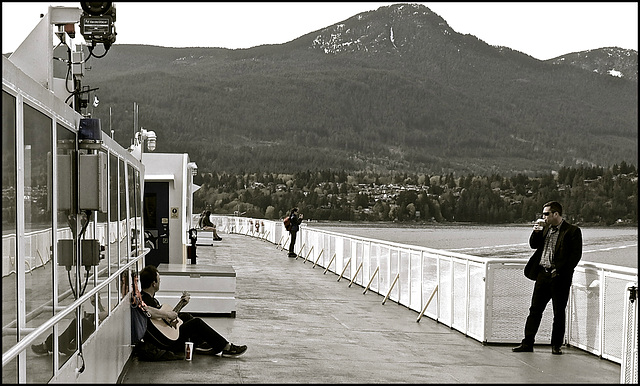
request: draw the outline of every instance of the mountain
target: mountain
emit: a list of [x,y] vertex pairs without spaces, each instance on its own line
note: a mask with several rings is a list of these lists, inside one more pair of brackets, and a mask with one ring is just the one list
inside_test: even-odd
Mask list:
[[612,47],[607,47],[594,50],[590,50],[582,52],[571,53],[549,60],[552,64],[569,65],[576,66],[585,70],[608,75],[627,79],[638,82],[638,55],[637,51]]
[[263,171],[285,173],[308,170],[385,171],[440,173],[506,174],[543,172],[581,164],[607,166],[622,162],[637,166],[638,127],[637,114],[637,52],[628,58],[631,64],[620,78],[585,66],[595,55],[572,59],[541,61],[505,47],[492,47],[474,36],[455,32],[446,21],[423,5],[398,4],[359,14],[342,22],[305,35],[287,43],[234,50],[218,48],[172,48],[115,44],[103,59],[91,59],[83,84],[97,90],[101,105],[92,111],[94,117],[102,118],[104,132],[113,129],[115,140],[127,147],[133,135],[133,103],[139,104],[139,125],[158,133],[157,152],[187,152],[203,172]]

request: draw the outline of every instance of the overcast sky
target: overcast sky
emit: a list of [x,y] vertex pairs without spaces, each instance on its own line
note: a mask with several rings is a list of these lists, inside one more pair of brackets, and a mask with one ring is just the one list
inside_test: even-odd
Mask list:
[[[247,48],[259,45],[285,43],[306,34],[342,21],[359,13],[396,3],[386,2],[355,2],[233,3],[167,3],[161,2],[141,3],[115,2],[117,12],[116,23],[116,44],[145,44],[169,47],[204,47]],[[614,46],[638,51],[638,2],[580,3],[452,3],[422,2],[442,18],[457,32],[474,35],[489,44],[508,47],[543,60],[574,52]],[[80,7],[80,2],[54,3],[2,2],[2,54],[14,51],[38,23],[40,14],[47,13],[49,5]],[[77,37],[73,44],[78,44],[83,40]]]

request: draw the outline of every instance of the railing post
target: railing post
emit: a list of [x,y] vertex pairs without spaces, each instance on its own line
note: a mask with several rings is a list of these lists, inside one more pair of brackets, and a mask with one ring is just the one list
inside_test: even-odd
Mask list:
[[358,273],[359,273],[363,266],[363,262],[361,262],[352,278],[350,282],[349,287],[351,287],[351,286],[355,280],[355,277],[356,279]]
[[383,301],[382,300],[382,304],[383,306],[389,297],[391,292],[397,281],[399,277],[399,273],[397,273],[395,278],[386,295]]
[[306,243],[303,243],[303,244],[298,253],[297,255],[296,253],[296,257],[295,259],[297,260],[300,254],[300,252],[301,254],[303,250],[306,245]]
[[310,250],[305,257],[303,264],[304,262],[305,264],[309,256],[312,252],[314,248],[314,246],[312,246]]
[[352,258],[350,258],[343,269],[337,281],[341,281],[340,280],[343,276],[351,262]]
[[334,253],[334,254],[327,266],[323,273],[323,274],[327,274],[326,273],[328,270],[331,264],[334,260],[336,256],[336,253]]
[[324,250],[323,248],[315,261],[313,267],[311,268],[315,268],[315,267],[317,264],[320,258],[324,251]]
[[363,294],[366,294],[367,291],[372,283],[372,282],[379,270],[379,266],[378,266],[375,271],[365,289],[363,292]]
[[[286,250],[285,249],[284,245],[289,241],[289,237],[288,235],[284,243],[280,245],[280,249],[282,250]],[[284,235],[283,236],[284,238]],[[282,238],[281,239],[282,241]]]
[[426,310],[433,298],[435,294],[438,290],[438,286],[436,283],[436,285],[430,296],[425,305],[421,311],[416,321],[416,322],[420,322],[420,321]]

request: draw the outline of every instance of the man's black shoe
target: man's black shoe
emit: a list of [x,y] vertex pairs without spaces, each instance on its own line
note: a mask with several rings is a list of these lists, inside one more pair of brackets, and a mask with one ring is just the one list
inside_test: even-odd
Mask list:
[[47,348],[45,343],[44,342],[40,344],[35,344],[31,345],[31,348],[34,353],[38,355],[47,355],[51,353]]
[[230,344],[230,347],[227,351],[226,349],[222,351],[222,356],[231,356],[236,357],[241,355],[247,350],[247,346],[245,345],[237,346],[233,344]]
[[518,346],[513,348],[512,351],[515,352],[533,352],[533,346],[532,346],[525,344],[521,344]]
[[563,353],[561,349],[561,346],[552,346],[552,354],[555,355],[562,355]]

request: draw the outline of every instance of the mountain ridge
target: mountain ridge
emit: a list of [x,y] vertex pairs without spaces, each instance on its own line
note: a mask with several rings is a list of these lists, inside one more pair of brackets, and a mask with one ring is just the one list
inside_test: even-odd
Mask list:
[[[166,152],[188,152],[202,170],[236,172],[240,170],[285,171],[326,169],[485,173],[497,172],[507,174],[555,169],[582,163],[605,166],[623,161],[637,166],[637,52],[632,51],[623,73],[635,70],[635,80],[593,72],[594,64],[584,67],[600,50],[572,59],[541,61],[509,48],[491,46],[474,36],[453,31],[444,20],[424,6],[400,4],[366,12],[282,44],[232,50],[221,48],[166,48],[150,46],[114,45],[106,57],[94,62],[86,84],[99,88],[100,101],[117,111],[115,139],[127,146],[133,133],[122,127],[132,127],[131,104],[139,103],[141,125],[158,133],[158,151]],[[108,110],[96,109],[93,115],[106,121]]]

